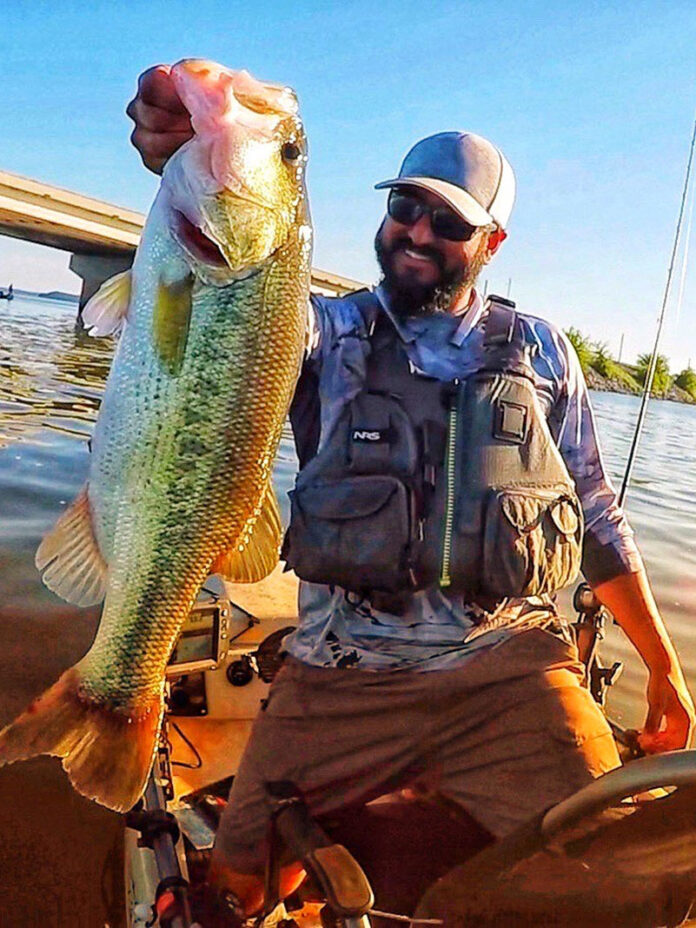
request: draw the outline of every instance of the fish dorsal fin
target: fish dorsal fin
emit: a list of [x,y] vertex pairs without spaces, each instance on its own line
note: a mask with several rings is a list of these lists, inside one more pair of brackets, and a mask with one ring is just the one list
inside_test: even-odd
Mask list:
[[244,538],[238,540],[233,548],[219,556],[213,563],[210,569],[210,573],[219,573],[232,582],[250,583],[259,581],[271,573],[278,561],[282,530],[279,508],[273,489],[269,487],[261,510],[255,522],[246,532]]
[[127,317],[131,294],[131,281],[132,273],[129,269],[106,280],[95,294],[89,300],[82,311],[82,321],[90,336],[102,336],[116,334],[122,327]]
[[35,555],[35,563],[41,573],[44,584],[55,593],[67,601],[80,606],[94,605],[102,601],[106,591],[107,565],[99,549],[94,533],[86,485],[70,506],[61,516],[55,525],[44,537]]
[[153,342],[161,363],[170,374],[178,374],[184,357],[190,324],[192,304],[193,275],[188,275],[182,280],[167,283],[159,281],[153,316]]

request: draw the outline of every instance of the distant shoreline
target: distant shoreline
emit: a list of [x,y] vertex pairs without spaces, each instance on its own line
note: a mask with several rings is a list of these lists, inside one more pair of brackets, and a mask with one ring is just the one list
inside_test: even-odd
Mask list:
[[35,294],[39,297],[42,298],[57,300],[77,304],[79,303],[79,296],[61,291],[51,291],[47,292]]
[[[639,396],[643,393],[639,385],[635,387],[618,379],[604,376],[592,367],[588,366],[584,373],[588,388],[600,392]],[[32,299],[46,299],[77,307],[79,303],[79,296],[58,290],[43,292],[29,291],[18,288],[14,288],[15,296]],[[696,405],[696,399],[691,394],[673,384],[665,395],[659,396],[653,393],[652,399],[661,399],[688,405]],[[620,362],[614,362],[633,378],[635,375],[635,368]]]
[[14,287],[14,292],[15,297],[33,299],[47,299],[75,305],[79,305],[79,295],[73,294],[58,290],[54,290],[46,292],[29,291]]
[[[591,367],[584,372],[588,388],[600,392],[606,392],[639,396],[643,393],[641,389],[633,389],[616,379],[604,377]],[[650,399],[661,399],[688,405],[696,405],[696,400],[686,391],[673,384],[665,395],[659,396],[653,393]]]

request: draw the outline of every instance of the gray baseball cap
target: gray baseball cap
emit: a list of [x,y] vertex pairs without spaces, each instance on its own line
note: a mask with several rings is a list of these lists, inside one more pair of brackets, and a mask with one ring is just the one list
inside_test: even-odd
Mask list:
[[515,180],[512,168],[500,150],[486,139],[473,133],[451,131],[433,135],[419,141],[406,155],[397,178],[384,181],[376,185],[376,189],[407,185],[422,188],[437,194],[468,222],[477,227],[494,223],[505,230],[515,198]]

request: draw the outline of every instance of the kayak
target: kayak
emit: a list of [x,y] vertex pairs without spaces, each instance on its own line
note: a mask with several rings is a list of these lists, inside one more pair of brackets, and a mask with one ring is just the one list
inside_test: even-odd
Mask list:
[[[415,917],[441,919],[445,925],[458,928],[475,923],[480,928],[507,925],[553,928],[586,928],[590,925],[648,928],[686,924],[696,895],[696,751],[687,750],[639,759],[604,776],[506,838],[446,873],[427,890],[416,909]],[[633,795],[658,788],[659,792],[635,800]]]
[[[593,925],[645,928],[684,924],[696,894],[696,751],[683,751],[631,761],[599,779],[497,843],[458,807],[433,804],[399,792],[348,814],[319,822],[329,841],[348,850],[354,865],[366,874],[376,898],[370,912],[345,924],[384,926],[394,923],[374,912],[385,911],[443,923],[451,927],[540,926],[583,928]],[[177,868],[192,881],[202,877],[214,840],[216,827],[254,717],[277,665],[277,647],[293,616],[267,593],[279,590],[277,573],[256,589],[236,590],[247,608],[225,600],[227,650],[221,660],[210,642],[214,621],[194,621],[185,629],[186,647],[177,659],[208,655],[199,674],[187,663],[183,679],[172,667],[169,740],[171,792],[164,805],[176,818],[181,834],[177,847]],[[139,847],[137,830],[126,828],[128,928],[144,928],[164,874],[156,868],[152,853]],[[311,893],[302,911],[292,914],[302,926],[319,925]],[[166,765],[157,769],[157,789],[167,782]],[[158,800],[153,786],[149,801],[156,812]]]

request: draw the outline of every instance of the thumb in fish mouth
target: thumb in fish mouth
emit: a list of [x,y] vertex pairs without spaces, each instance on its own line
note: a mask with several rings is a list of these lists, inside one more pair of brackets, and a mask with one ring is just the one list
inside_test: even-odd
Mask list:
[[153,316],[153,343],[161,365],[172,376],[180,371],[184,359],[190,325],[194,276],[189,273],[182,279],[166,282],[160,278],[158,284]]

